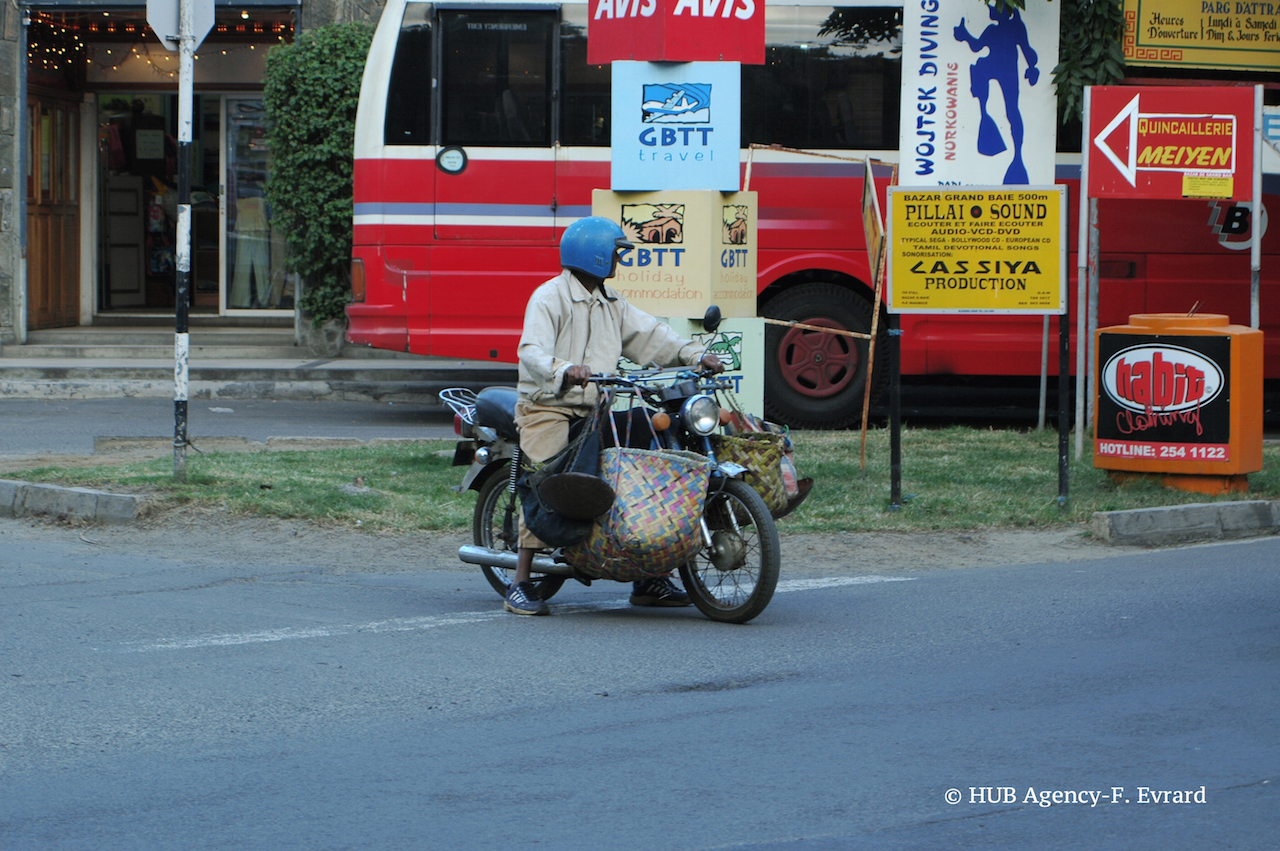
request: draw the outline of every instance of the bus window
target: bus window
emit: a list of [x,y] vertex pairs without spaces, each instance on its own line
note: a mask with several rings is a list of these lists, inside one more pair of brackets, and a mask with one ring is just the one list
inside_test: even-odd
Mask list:
[[407,3],[398,40],[389,83],[384,130],[384,139],[386,145],[430,145],[430,108],[432,69],[432,35],[430,17],[430,5],[425,3]]
[[895,150],[898,146],[901,63],[901,8],[868,7],[766,6],[766,64],[742,66],[742,144],[758,143],[813,149],[870,149]]
[[562,82],[560,144],[570,146],[610,146],[610,112],[611,78],[610,65],[588,65],[586,61],[588,4],[562,6],[561,41]]
[[442,45],[441,78],[441,144],[485,146],[549,146],[551,142],[551,92],[553,45],[556,24],[555,13],[539,12],[452,10],[439,10]]

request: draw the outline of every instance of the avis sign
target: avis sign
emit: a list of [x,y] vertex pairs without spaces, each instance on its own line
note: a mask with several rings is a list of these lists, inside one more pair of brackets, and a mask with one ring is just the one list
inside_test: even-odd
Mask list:
[[1089,196],[1152,199],[1204,198],[1250,201],[1252,192],[1254,91],[1247,87],[1170,87],[1148,88],[1126,87],[1092,87],[1089,118]]
[[731,61],[749,64],[764,64],[764,0],[589,0],[590,16],[588,27],[588,63],[605,64],[620,60],[685,62],[702,61]]
[[1205,461],[1230,461],[1230,338],[1193,336],[1180,337],[1160,336],[1142,339],[1130,334],[1099,334],[1100,387],[1095,454],[1100,458]]

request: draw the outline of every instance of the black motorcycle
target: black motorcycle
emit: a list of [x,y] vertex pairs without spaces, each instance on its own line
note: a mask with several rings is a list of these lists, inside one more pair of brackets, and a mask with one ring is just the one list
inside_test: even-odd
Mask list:
[[[712,465],[700,527],[703,545],[695,557],[678,568],[686,590],[699,610],[713,620],[743,624],[760,614],[767,606],[775,590],[780,570],[780,545],[774,517],[759,494],[741,478],[748,468],[716,459],[711,437],[722,427],[722,410],[717,394],[732,392],[732,380],[684,368],[644,370],[592,378],[608,395],[622,400],[621,408],[643,405],[661,448],[688,450],[710,458]],[[513,417],[518,393],[511,387],[490,387],[476,393],[462,387],[443,390],[439,397],[455,411],[455,430],[460,436],[453,463],[469,467],[457,489],[479,492],[473,520],[473,545],[461,547],[458,555],[463,562],[478,565],[493,588],[504,597],[517,569],[519,503],[516,486],[521,470],[519,440]],[[535,556],[532,579],[542,600],[549,600],[570,577],[589,585],[591,581],[566,562],[560,550]]]

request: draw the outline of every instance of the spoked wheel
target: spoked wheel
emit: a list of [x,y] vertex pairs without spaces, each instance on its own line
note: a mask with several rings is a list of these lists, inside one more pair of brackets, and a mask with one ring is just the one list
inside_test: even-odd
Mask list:
[[747,484],[739,480],[726,480],[721,486],[713,485],[708,495],[705,516],[712,538],[712,545],[701,550],[696,558],[680,567],[680,574],[686,590],[699,610],[713,620],[735,623],[745,623],[760,614],[770,602],[776,588],[780,567],[780,545],[774,521],[762,498]]
[[[518,525],[519,509],[518,496],[510,489],[509,466],[492,474],[480,489],[473,519],[473,541],[478,546],[518,553]],[[485,565],[481,569],[485,577],[494,589],[504,597],[515,575],[515,570]],[[565,577],[533,572],[531,579],[541,599],[548,600],[564,585]]]

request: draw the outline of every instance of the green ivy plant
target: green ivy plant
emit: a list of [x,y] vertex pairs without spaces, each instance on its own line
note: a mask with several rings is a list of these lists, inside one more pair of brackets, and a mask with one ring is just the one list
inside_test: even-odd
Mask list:
[[276,46],[266,56],[264,97],[272,162],[266,193],[275,220],[284,232],[289,248],[287,266],[304,281],[298,307],[310,314],[315,325],[344,317],[344,307],[350,301],[349,268],[352,244],[352,179],[355,118],[362,75],[373,31],[366,23],[357,22],[320,27],[303,33],[291,44]]
[[[1053,72],[1060,116],[1064,120],[1083,118],[1083,87],[1091,85],[1110,85],[1122,79],[1125,71],[1122,43],[1124,22],[1123,13],[1123,0],[1061,0],[1059,62]],[[1025,9],[1025,0],[983,0],[1000,11],[1010,7]]]

